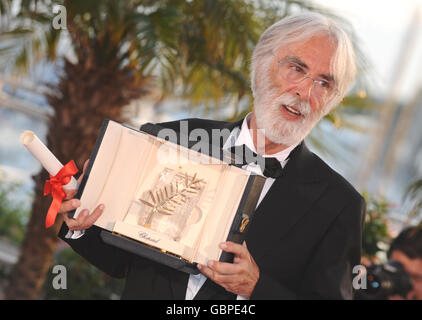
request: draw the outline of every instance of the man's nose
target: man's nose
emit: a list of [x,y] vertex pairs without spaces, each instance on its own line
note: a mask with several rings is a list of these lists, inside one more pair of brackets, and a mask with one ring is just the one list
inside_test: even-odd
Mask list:
[[312,87],[313,89],[314,80],[311,78],[307,77],[297,84],[295,90],[295,94],[301,98],[306,100],[309,101],[311,95]]

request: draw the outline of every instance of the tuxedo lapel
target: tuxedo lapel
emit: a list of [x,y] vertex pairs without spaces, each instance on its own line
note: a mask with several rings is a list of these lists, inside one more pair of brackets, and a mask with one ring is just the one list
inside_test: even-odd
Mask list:
[[311,214],[310,210],[313,204],[323,193],[327,186],[327,183],[322,181],[318,175],[318,169],[310,166],[310,161],[313,156],[302,142],[293,152],[288,162],[283,170],[283,174],[275,181],[266,195],[258,207],[256,211],[246,238],[247,246],[253,257],[259,257],[276,245],[283,236],[306,214]]
[[245,119],[240,119],[242,120],[239,120],[235,122],[223,122],[222,124],[222,128],[226,128],[230,130],[232,130],[237,127],[239,127],[240,128],[244,120]]

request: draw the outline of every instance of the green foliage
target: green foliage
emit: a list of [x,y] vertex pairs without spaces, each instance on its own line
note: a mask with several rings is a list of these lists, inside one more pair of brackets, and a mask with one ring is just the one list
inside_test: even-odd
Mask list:
[[362,255],[372,259],[379,252],[384,250],[379,246],[380,242],[388,243],[391,241],[391,237],[388,231],[387,217],[389,208],[389,205],[384,198],[379,199],[379,198],[363,193],[363,195],[366,201],[367,205],[366,217],[363,232]]
[[[47,278],[44,283],[43,294],[43,299],[78,300],[96,300],[119,299],[123,289],[124,284],[124,280],[120,279],[114,279],[106,275],[81,257],[70,248],[58,249],[53,258],[52,264],[47,274]],[[55,265],[63,265],[66,269],[67,289],[54,289],[52,284],[54,277],[58,275],[51,272],[52,270]]]
[[0,182],[0,238],[14,244],[19,245],[23,241],[25,230],[25,226],[28,220],[29,215],[29,211],[21,200],[16,200],[15,195],[20,187],[21,186],[11,183]]
[[[22,243],[25,233],[25,229],[29,216],[29,210],[22,200],[17,200],[17,194],[23,195],[22,189],[20,191],[21,186],[10,182],[5,182],[0,180],[0,240],[17,247]],[[0,287],[4,286],[10,274],[10,265],[0,263]],[[30,200],[25,202],[31,202]]]

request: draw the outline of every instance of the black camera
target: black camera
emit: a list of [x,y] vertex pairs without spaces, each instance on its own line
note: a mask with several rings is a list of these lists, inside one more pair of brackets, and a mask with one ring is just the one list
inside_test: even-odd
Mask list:
[[384,300],[393,295],[399,295],[405,298],[407,294],[412,288],[410,277],[405,271],[402,265],[396,261],[391,260],[384,264],[375,264],[366,268],[366,289],[362,288],[356,292],[356,299],[365,300]]

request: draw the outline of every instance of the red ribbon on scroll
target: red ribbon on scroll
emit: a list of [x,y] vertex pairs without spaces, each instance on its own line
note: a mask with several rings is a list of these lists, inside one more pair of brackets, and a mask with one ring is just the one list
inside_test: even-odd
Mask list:
[[44,192],[44,196],[45,196],[51,193],[53,198],[53,200],[49,208],[46,219],[45,223],[47,228],[54,224],[58,211],[66,195],[62,187],[70,182],[72,176],[78,172],[78,170],[73,160],[71,160],[54,176],[50,175],[50,180],[45,181]]

